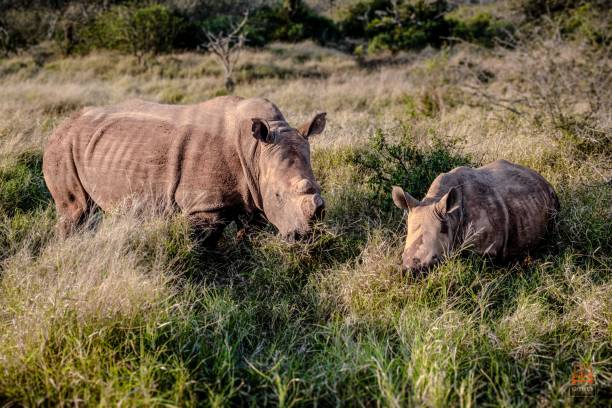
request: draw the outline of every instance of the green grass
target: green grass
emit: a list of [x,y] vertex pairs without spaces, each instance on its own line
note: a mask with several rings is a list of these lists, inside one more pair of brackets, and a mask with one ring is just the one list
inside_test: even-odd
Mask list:
[[38,152],[25,152],[6,163],[0,169],[0,214],[14,215],[18,212],[30,211],[44,207],[46,203],[50,201],[50,195],[47,190],[42,175],[42,155]]
[[[314,242],[306,246],[285,244],[265,230],[250,236],[246,242],[236,242],[229,232],[218,252],[201,252],[191,241],[185,220],[180,216],[167,219],[130,211],[105,217],[97,227],[65,242],[48,239],[43,252],[31,258],[27,250],[11,257],[3,267],[0,306],[3,329],[0,338],[0,394],[5,402],[29,405],[95,403],[106,405],[179,405],[276,404],[284,406],[320,404],[461,406],[478,405],[531,405],[542,399],[562,405],[576,402],[567,395],[573,361],[592,362],[601,382],[610,377],[609,319],[610,307],[609,259],[602,253],[576,253],[570,242],[561,251],[551,245],[530,262],[496,266],[475,256],[448,260],[424,278],[402,277],[397,268],[402,235],[391,227],[362,226],[370,235],[362,236],[331,218],[330,229],[321,231]],[[586,196],[587,204],[602,212],[607,204]],[[32,212],[31,219],[52,219],[52,212]],[[580,400],[587,405],[603,403],[601,399]],[[598,233],[587,227],[586,236]]]
[[[462,61],[471,59],[496,72],[482,89],[491,91],[516,84],[504,75],[508,58],[464,50],[418,55],[405,78],[417,87],[408,98],[399,88],[398,67],[380,68],[380,72],[361,71],[338,54],[315,50],[295,63],[307,65],[319,60],[330,72],[323,77],[256,75],[247,68],[237,90],[284,101],[296,122],[310,115],[311,105],[329,103],[329,129],[314,143],[313,168],[327,202],[327,213],[312,242],[292,245],[282,242],[269,226],[238,240],[234,226],[229,228],[216,251],[201,249],[193,239],[184,215],[164,215],[149,206],[91,215],[90,226],[67,240],[59,240],[54,233],[55,211],[41,175],[41,149],[50,123],[56,123],[78,105],[126,99],[138,88],[145,98],[170,101],[203,99],[218,78],[204,75],[201,86],[194,79],[207,63],[206,57],[190,55],[166,57],[143,72],[130,72],[130,58],[110,54],[113,64],[98,66],[106,54],[56,61],[36,74],[18,64],[25,57],[1,63],[0,142],[8,142],[0,161],[0,405],[203,406],[260,405],[301,406],[606,406],[612,379],[612,305],[609,160],[604,149],[582,149],[580,155],[541,109],[522,116],[492,106],[466,94],[431,110],[419,96],[460,92]],[[557,228],[536,254],[506,263],[495,263],[472,254],[455,255],[422,277],[402,275],[399,265],[405,231],[401,212],[389,204],[388,187],[395,182],[422,195],[436,174],[463,163],[478,163],[503,157],[537,169],[556,187],[562,205]],[[596,381],[595,395],[574,397],[570,381],[574,362],[592,364]],[[354,100],[368,101],[372,82],[382,88],[374,100],[380,110],[357,109]],[[320,90],[320,98],[302,108],[307,87]],[[32,97],[25,102],[15,96],[23,77]],[[599,129],[606,129],[605,105],[594,118]],[[168,59],[174,83],[159,72]],[[77,78],[56,92],[50,84],[66,81]],[[247,54],[265,61],[271,51]],[[359,136],[346,142],[339,135]],[[46,118],[32,125],[31,118]]]

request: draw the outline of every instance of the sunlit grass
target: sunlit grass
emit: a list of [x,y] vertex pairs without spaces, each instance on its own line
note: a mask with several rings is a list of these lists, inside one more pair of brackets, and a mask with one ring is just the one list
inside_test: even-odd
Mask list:
[[[327,217],[310,242],[290,245],[279,239],[270,226],[239,239],[231,226],[216,250],[204,250],[193,240],[185,216],[163,214],[148,206],[92,215],[89,225],[68,240],[59,240],[54,233],[55,213],[40,174],[40,157],[47,135],[59,121],[84,105],[112,103],[134,97],[174,103],[199,102],[220,92],[219,74],[209,57],[196,54],[163,56],[145,68],[136,66],[132,58],[110,53],[51,61],[39,68],[22,55],[0,63],[0,404],[19,405],[283,405],[477,406],[594,405],[605,403],[605,397],[573,398],[570,382],[573,362],[592,363],[599,391],[612,381],[610,322],[612,308],[609,159],[596,150],[576,157],[574,147],[559,142],[559,129],[535,113],[520,115],[489,105],[461,88],[472,77],[463,70],[471,62],[494,72],[493,80],[478,89],[504,97],[518,87],[512,50],[481,51],[460,47],[452,52],[415,54],[412,61],[373,69],[359,68],[350,56],[306,43],[295,47],[280,45],[245,53],[236,93],[269,97],[295,125],[319,109],[328,111],[329,128],[313,142],[313,166],[327,202]],[[560,194],[561,212],[556,231],[532,257],[500,264],[471,254],[453,254],[425,276],[403,275],[399,266],[404,230],[401,212],[386,204],[355,163],[354,156],[364,151],[375,128],[392,135],[408,123],[418,150],[441,138],[478,163],[503,157],[532,167],[548,178]]]

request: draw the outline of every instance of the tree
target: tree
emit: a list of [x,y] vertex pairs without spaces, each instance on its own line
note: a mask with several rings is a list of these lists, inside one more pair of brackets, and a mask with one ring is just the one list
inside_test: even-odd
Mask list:
[[238,24],[231,24],[229,29],[225,31],[221,30],[217,32],[205,29],[204,33],[207,39],[205,46],[216,58],[223,68],[224,72],[224,83],[225,87],[229,93],[233,92],[235,85],[233,78],[233,71],[239,57],[240,52],[244,46],[246,38],[243,32],[245,26],[248,20],[248,11]]

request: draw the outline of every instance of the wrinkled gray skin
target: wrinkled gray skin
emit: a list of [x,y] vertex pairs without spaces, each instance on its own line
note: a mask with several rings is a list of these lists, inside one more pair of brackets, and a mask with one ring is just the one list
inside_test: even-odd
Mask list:
[[458,248],[468,248],[477,253],[499,259],[507,259],[524,254],[535,247],[545,235],[559,209],[559,202],[551,185],[541,176],[532,170],[503,160],[499,160],[479,168],[460,167],[436,177],[423,201],[418,201],[398,187],[393,187],[392,198],[397,207],[408,211],[407,224],[407,237],[402,257],[402,263],[405,270],[416,271],[426,270],[443,259],[445,255]]
[[61,124],[50,138],[44,152],[43,173],[58,210],[60,232],[66,234],[73,230],[93,207],[108,210],[128,200],[156,200],[187,214],[195,227],[207,233],[207,244],[214,244],[228,222],[265,216],[285,238],[292,240],[309,234],[312,222],[322,216],[324,202],[312,171],[308,138],[322,132],[325,126],[325,113],[318,114],[296,129],[290,126],[276,106],[267,100],[259,98],[246,99],[230,96],[217,98],[195,105],[165,105],[140,101],[132,101],[113,106],[85,108]]

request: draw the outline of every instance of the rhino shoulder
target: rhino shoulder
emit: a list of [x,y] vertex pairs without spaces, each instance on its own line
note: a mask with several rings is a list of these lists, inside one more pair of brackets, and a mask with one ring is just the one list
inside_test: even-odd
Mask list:
[[517,165],[516,164],[511,162],[504,159],[498,159],[484,166],[481,167],[486,168],[502,168],[513,167],[517,167]]
[[237,117],[256,118],[260,118],[270,120],[280,120],[285,121],[285,119],[277,106],[266,98],[258,97],[243,99],[239,101],[236,107]]
[[428,198],[439,198],[448,192],[453,187],[460,187],[471,179],[475,177],[474,169],[466,166],[461,166],[455,168],[448,172],[440,174],[434,179],[426,196]]

